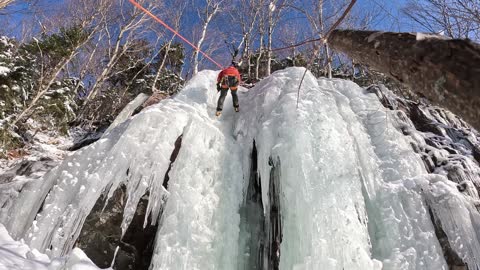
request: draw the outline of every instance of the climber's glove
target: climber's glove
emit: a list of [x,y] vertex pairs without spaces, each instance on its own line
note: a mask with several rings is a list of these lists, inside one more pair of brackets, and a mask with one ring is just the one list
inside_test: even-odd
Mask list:
[[221,83],[217,83],[216,87],[217,85],[217,91],[221,91],[222,87],[221,88]]

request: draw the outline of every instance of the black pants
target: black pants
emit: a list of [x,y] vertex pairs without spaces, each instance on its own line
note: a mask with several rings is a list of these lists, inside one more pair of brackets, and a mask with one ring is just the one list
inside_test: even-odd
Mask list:
[[[223,89],[223,88],[219,91],[221,92],[220,96],[218,100],[217,107],[217,111],[222,111],[223,107],[224,100],[228,93],[229,88]],[[239,107],[237,92],[237,90],[232,91],[231,89],[231,93],[233,101],[233,106],[235,107]]]

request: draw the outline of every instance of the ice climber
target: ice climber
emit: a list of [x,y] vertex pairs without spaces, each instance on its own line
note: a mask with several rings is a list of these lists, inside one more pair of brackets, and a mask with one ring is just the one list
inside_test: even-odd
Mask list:
[[220,91],[220,96],[218,100],[216,112],[216,116],[220,116],[223,108],[223,104],[226,96],[228,93],[228,91],[230,88],[233,101],[233,105],[235,112],[239,112],[239,105],[237,92],[238,86],[241,80],[240,74],[238,70],[238,63],[233,60],[231,66],[225,69],[220,72],[217,78],[217,91]]

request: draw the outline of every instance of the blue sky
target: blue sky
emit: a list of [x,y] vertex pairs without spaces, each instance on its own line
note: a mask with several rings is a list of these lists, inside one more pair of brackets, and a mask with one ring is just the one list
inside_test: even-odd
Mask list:
[[[384,1],[386,0],[359,0],[356,5],[355,9],[373,8],[377,8],[383,12],[385,20],[375,25],[378,30],[410,31],[415,30],[411,23],[400,11],[405,4],[406,0]],[[3,25],[8,25],[8,30],[15,35],[19,35],[22,30],[21,25],[21,21],[26,20],[32,20],[32,10],[30,9],[28,4],[21,0],[17,0],[16,4],[11,4],[5,11],[1,12],[9,15],[0,15],[0,21],[4,21]],[[37,7],[38,8],[48,12],[55,12],[56,8],[60,8],[59,2],[62,0],[38,0]],[[185,22],[188,24],[193,25],[197,23],[196,16],[196,12],[193,10],[189,10]],[[299,18],[298,13],[294,17]]]
[[385,20],[377,25],[378,30],[384,30],[402,32],[420,31],[417,26],[414,25],[413,22],[402,13],[402,10],[405,6],[407,2],[406,0],[396,0],[392,1],[386,0],[358,0],[358,8],[364,6],[368,8],[370,7],[374,7],[378,8],[383,11],[385,16]]
[[[354,9],[358,10],[371,9],[376,9],[382,12],[381,20],[377,21],[374,27],[377,30],[410,31],[419,30],[414,27],[402,13],[401,10],[407,0],[386,1],[382,0],[358,0]],[[3,19],[3,33],[1,33],[2,29],[0,29],[0,34],[5,34],[5,32],[18,38],[22,37],[22,32],[26,30],[22,25],[22,21],[40,20],[43,19],[34,17],[31,7],[22,0],[17,0],[16,4],[10,5],[3,13],[8,15],[0,15],[0,23]],[[188,38],[192,38],[192,27],[198,23],[197,14],[195,10],[187,8],[186,14],[184,20],[184,26],[181,33]],[[36,8],[46,11],[46,18],[49,13],[58,11],[62,6],[58,4],[63,0],[38,0]],[[306,21],[300,14],[291,13],[284,20],[295,20]],[[311,35],[298,30],[297,35],[297,40],[303,40]],[[218,52],[216,58],[228,58],[228,53],[224,52]],[[225,21],[219,21],[213,22],[220,30]],[[218,39],[226,49],[225,39]],[[277,42],[273,47],[280,47],[285,45]],[[223,64],[228,64],[229,60],[219,61]],[[232,25],[235,26],[233,22],[226,22]],[[28,31],[32,29],[26,29]]]
[[[35,9],[26,1],[18,0],[6,8],[0,12],[0,23],[4,28],[0,30],[1,31],[7,32],[11,36],[20,37],[22,34],[22,21],[29,21],[39,19],[33,16]],[[63,0],[38,0],[35,8],[42,9],[47,15],[51,12],[54,12],[61,7],[57,4]]]

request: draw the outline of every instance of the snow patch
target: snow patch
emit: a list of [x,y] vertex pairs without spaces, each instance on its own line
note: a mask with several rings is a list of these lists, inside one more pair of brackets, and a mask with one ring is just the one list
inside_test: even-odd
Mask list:
[[35,249],[31,249],[24,243],[20,241],[16,241],[11,238],[4,226],[0,223],[0,269],[9,270],[99,270],[100,268],[96,267],[80,249],[74,249],[68,257],[51,259],[46,255],[41,253]]
[[377,31],[373,33],[368,36],[367,41],[370,42],[371,42],[384,33],[385,32],[379,31]]
[[439,39],[446,40],[451,39],[443,35],[432,34],[428,33],[422,33],[418,32],[416,33],[415,33],[417,41],[429,39]]
[[11,71],[11,69],[7,67],[3,66],[0,66],[0,76],[7,76]]

